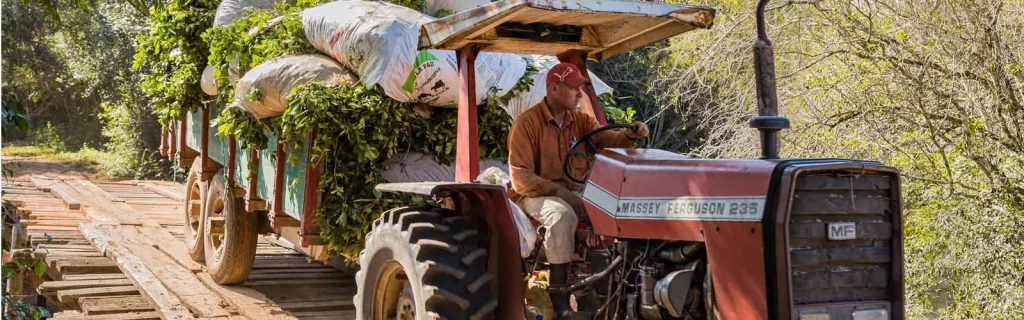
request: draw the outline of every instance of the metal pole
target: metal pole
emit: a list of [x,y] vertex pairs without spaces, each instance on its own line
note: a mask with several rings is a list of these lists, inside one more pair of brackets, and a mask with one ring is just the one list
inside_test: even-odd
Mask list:
[[[586,67],[587,63],[587,52],[579,50],[570,50],[570,51],[560,54],[556,57],[562,62],[571,63],[577,66],[583,76],[589,79],[590,78],[588,70]],[[601,125],[607,125],[607,120],[600,102],[592,83],[589,83],[584,86],[583,90],[587,95],[592,109],[592,113]]]
[[767,35],[764,18],[764,13],[768,0],[760,0],[757,5],[756,21],[757,33],[757,38],[753,47],[756,89],[758,108],[758,115],[750,119],[750,126],[759,130],[760,134],[762,159],[777,159],[779,154],[779,131],[789,127],[788,119],[778,116],[778,101],[777,97],[773,47]]

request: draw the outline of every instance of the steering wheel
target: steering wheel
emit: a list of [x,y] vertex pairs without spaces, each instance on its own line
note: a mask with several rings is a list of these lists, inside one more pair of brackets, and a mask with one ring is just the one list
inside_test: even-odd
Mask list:
[[[588,177],[580,179],[572,175],[569,166],[570,160],[573,156],[582,158],[591,163],[596,158],[576,149],[585,142],[589,154],[597,154],[598,148],[591,139],[595,135],[604,131],[621,129],[625,128],[633,131],[637,130],[638,126],[634,124],[610,124],[594,130],[584,135],[569,147],[567,156],[563,164],[563,173],[568,179],[576,183],[585,184]],[[645,148],[649,140],[645,138],[641,146]]]

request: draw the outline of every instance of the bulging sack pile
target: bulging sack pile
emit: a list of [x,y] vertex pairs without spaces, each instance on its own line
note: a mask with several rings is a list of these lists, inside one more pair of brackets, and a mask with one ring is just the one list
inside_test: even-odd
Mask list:
[[[307,38],[318,50],[332,57],[359,75],[362,83],[368,87],[380,85],[389,97],[405,103],[421,103],[437,106],[456,105],[458,96],[458,72],[456,54],[451,50],[418,50],[419,29],[422,24],[432,22],[433,18],[408,8],[379,2],[349,1],[338,1],[305,10],[302,19]],[[488,94],[502,95],[507,93],[526,72],[526,62],[518,55],[481,53],[476,60],[477,103],[482,102]]]
[[232,23],[242,17],[243,11],[248,8],[254,8],[266,10],[270,10],[274,9],[274,3],[283,2],[293,3],[294,0],[285,1],[277,0],[223,0],[218,7],[214,19],[213,26],[227,25]]
[[320,55],[304,55],[300,56],[288,56],[275,59],[259,65],[246,73],[236,84],[235,93],[235,105],[241,107],[259,119],[280,115],[287,109],[286,103],[293,87],[312,82],[316,82],[331,85],[342,85],[351,86],[357,82],[356,77],[342,67],[335,61]]
[[[330,56],[357,74],[365,87],[379,85],[389,97],[404,103],[421,103],[436,106],[455,106],[458,98],[458,71],[456,53],[449,50],[418,50],[419,30],[421,25],[436,20],[429,16],[405,7],[379,2],[353,1],[337,1],[304,10],[302,20],[307,38],[317,50]],[[546,94],[545,76],[548,69],[559,61],[554,57],[483,52],[475,59],[476,73],[476,103],[483,103],[488,96],[506,96],[527,71],[527,64],[532,63],[541,70],[531,76],[533,84],[527,92],[518,92],[504,108],[513,117],[540,102]],[[487,3],[479,1],[469,1],[457,6],[458,1],[427,1],[427,10],[470,9]],[[597,94],[603,94],[612,90],[600,80],[591,75]]]
[[[446,50],[417,50],[420,26],[436,19],[406,7],[386,3],[354,0],[342,0],[302,10],[301,19],[306,38],[315,49],[330,57],[355,74],[359,82],[367,88],[379,86],[388,97],[404,103],[416,103],[444,107],[453,107],[457,104],[459,75],[455,51]],[[476,100],[478,104],[485,102],[489,96],[508,97],[502,106],[513,118],[542,100],[546,94],[545,77],[547,70],[559,61],[555,57],[482,52],[476,58]],[[276,0],[225,0],[218,10],[215,25],[229,23],[238,19],[245,8],[272,9]],[[425,2],[425,12],[456,12],[484,5],[487,1],[464,1],[437,0]],[[216,94],[216,87],[211,70],[204,70],[203,89],[208,94]],[[530,77],[533,85],[523,92],[511,91],[524,76]],[[591,75],[596,92],[602,94],[612,91],[601,80]],[[283,108],[271,108],[275,113],[260,113],[259,118],[279,115]],[[527,75],[527,69],[530,64],[541,71]]]

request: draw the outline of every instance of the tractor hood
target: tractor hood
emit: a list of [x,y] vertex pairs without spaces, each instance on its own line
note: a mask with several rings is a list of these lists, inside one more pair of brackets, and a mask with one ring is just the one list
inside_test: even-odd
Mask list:
[[598,155],[583,195],[596,231],[600,234],[611,236],[698,241],[702,239],[699,230],[705,222],[737,222],[760,224],[763,215],[772,172],[778,161],[758,160],[735,160],[696,159],[657,149],[607,149]]

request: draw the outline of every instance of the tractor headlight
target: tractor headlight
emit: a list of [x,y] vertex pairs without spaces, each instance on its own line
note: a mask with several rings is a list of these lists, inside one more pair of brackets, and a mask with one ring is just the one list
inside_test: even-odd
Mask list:
[[799,320],[831,320],[830,315],[827,313],[815,313],[813,314],[803,314],[799,315]]
[[797,310],[798,315],[794,320],[890,320],[890,309],[888,303],[882,302],[856,302],[854,303],[836,303],[805,306]]
[[888,310],[884,309],[870,309],[868,310],[859,310],[852,313],[853,320],[889,320]]

